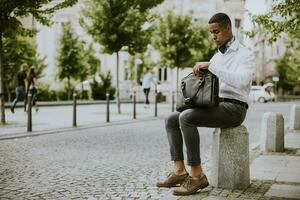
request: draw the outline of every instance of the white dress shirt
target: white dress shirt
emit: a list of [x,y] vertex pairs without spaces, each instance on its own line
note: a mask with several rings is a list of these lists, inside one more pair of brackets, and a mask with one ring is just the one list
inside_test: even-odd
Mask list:
[[214,55],[210,61],[209,70],[216,75],[219,79],[219,98],[227,98],[239,100],[244,102],[248,102],[248,98],[251,86],[252,79],[255,71],[254,57],[250,50],[244,47],[236,38],[230,45],[225,53],[223,55],[220,51]]
[[151,87],[151,83],[154,83],[155,85],[155,82],[151,73],[149,72],[147,73],[143,76],[142,85],[143,90],[145,88],[149,88]]

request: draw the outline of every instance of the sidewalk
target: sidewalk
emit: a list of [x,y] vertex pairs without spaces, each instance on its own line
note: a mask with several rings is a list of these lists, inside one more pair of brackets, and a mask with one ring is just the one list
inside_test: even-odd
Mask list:
[[[65,101],[39,101],[38,104],[39,107],[43,107],[48,106],[46,107],[53,106],[64,106],[68,105],[72,106],[73,104],[73,100],[67,100]],[[77,100],[77,105],[89,105],[102,104],[106,104],[106,100]],[[122,99],[121,104],[128,104],[132,103],[132,100],[123,100]],[[18,102],[16,106],[16,108],[20,108],[24,106],[23,102]],[[5,108],[10,108],[11,106],[11,102],[6,102],[5,104]],[[110,100],[110,104],[112,105],[116,104],[116,100]],[[144,102],[142,101],[137,101],[137,104],[141,104]]]
[[[249,188],[245,190],[229,190],[210,187],[210,186],[194,195],[183,197],[179,197],[171,195],[171,189],[169,192],[162,200],[173,200],[177,199],[184,200],[240,200],[238,199],[247,200],[281,200],[300,199],[300,132],[290,132],[285,135],[285,153],[262,153],[257,149],[251,152],[250,151],[251,157],[255,157],[250,165],[250,174],[251,184]],[[206,169],[205,171],[210,171]]]
[[[73,112],[73,106],[69,105],[59,106],[40,107],[39,112],[32,111],[32,133],[27,133],[27,113],[23,111],[23,108],[16,108],[14,114],[11,113],[9,109],[6,109],[6,119],[8,124],[4,126],[0,126],[0,139],[14,138],[20,136],[24,137],[25,136],[66,131],[71,131],[75,129],[111,125],[118,123],[125,123],[134,122],[140,120],[150,119],[154,118],[154,103],[147,107],[142,104],[136,104],[136,120],[133,119],[133,103],[121,103],[121,114],[118,114],[116,104],[110,104],[110,122],[106,123],[106,104],[89,104],[77,105],[77,128],[72,128]],[[163,103],[159,103],[158,106],[158,117],[161,117],[170,112],[171,112],[171,105]]]

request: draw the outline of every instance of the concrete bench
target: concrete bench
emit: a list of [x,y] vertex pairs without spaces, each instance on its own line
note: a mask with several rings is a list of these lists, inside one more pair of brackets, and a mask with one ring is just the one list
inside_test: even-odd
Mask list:
[[211,185],[215,187],[225,188],[230,189],[244,189],[248,187],[250,183],[250,179],[249,158],[249,135],[247,130],[245,126],[241,125],[234,128],[220,129],[216,129],[213,135],[212,156],[212,162]]
[[292,130],[300,130],[300,105],[293,105],[291,109],[290,116],[290,127],[288,127]]
[[264,113],[263,117],[261,130],[260,147],[261,150],[267,152],[283,152],[284,150],[284,120],[283,115],[279,113],[267,112],[268,113]]

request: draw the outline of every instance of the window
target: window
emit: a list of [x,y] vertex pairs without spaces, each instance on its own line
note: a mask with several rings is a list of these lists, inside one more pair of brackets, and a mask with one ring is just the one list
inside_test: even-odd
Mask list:
[[164,68],[158,68],[158,81],[167,81],[167,73],[168,71],[166,67],[162,67]]
[[124,80],[129,80],[129,70],[126,66],[124,69]]
[[128,66],[127,67],[128,61],[127,60],[123,60],[124,72],[124,80],[129,80],[130,78],[130,74]]
[[158,81],[161,81],[162,73],[162,69],[160,67],[158,70]]

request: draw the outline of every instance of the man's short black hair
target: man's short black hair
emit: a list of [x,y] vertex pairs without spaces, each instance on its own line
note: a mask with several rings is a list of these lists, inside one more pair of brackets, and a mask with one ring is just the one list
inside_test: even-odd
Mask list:
[[208,23],[210,24],[214,23],[218,23],[222,25],[230,25],[231,27],[231,21],[228,15],[224,13],[217,13],[211,17]]

